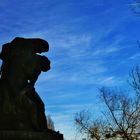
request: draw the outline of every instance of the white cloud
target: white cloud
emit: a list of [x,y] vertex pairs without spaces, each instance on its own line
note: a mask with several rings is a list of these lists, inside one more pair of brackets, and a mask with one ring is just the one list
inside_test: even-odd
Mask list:
[[56,108],[56,107],[64,110],[64,112],[71,113],[75,113],[76,111],[77,109],[77,111],[80,110],[85,109],[83,108],[89,109],[94,105],[91,103],[82,103],[84,104],[79,103],[77,104],[58,104],[54,105],[56,104],[48,105],[48,108]]
[[98,57],[109,55],[113,53],[115,53],[119,51],[119,48],[113,47],[112,48],[108,47],[109,48],[99,48],[94,51],[96,52],[93,52],[94,57],[95,56],[100,56]]
[[140,56],[140,54],[138,53],[137,53],[133,55],[128,58],[128,59],[133,60],[138,59]]
[[114,76],[111,76],[103,78],[102,79],[99,83],[100,85],[105,86],[118,86],[122,85],[125,81],[120,78],[118,78]]

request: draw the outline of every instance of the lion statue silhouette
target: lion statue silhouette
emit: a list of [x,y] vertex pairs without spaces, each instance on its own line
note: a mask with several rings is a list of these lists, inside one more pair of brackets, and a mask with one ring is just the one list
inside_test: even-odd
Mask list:
[[35,90],[34,86],[36,82],[38,77],[42,71],[45,72],[49,70],[50,68],[50,60],[45,56],[41,56],[40,54],[49,50],[49,46],[48,42],[42,39],[36,38],[26,38],[16,37],[15,39],[10,42],[5,44],[2,46],[2,50],[0,54],[0,58],[2,62],[0,73],[0,126],[0,130],[31,130],[35,131],[42,130],[46,130],[47,128],[47,123],[45,113],[44,104],[38,94]]

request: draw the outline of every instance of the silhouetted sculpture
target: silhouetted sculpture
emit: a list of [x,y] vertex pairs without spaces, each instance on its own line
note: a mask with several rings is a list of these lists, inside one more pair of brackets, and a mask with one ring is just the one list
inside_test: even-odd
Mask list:
[[49,46],[47,42],[45,40],[39,39],[26,39],[17,37],[11,42],[3,45],[1,55],[0,53],[0,57],[2,60],[1,72],[0,87],[0,129],[13,130],[40,130],[47,129],[47,125],[44,108],[44,104],[41,99],[36,92],[34,88],[34,85],[38,77],[41,72],[42,71],[47,72],[50,68],[50,63],[49,59],[45,56],[41,56],[35,53],[40,53],[45,52],[49,50]]
[[45,56],[38,55],[49,50],[49,46],[48,42],[42,39],[36,38],[32,39],[28,39],[17,37],[9,43],[7,43],[2,46],[2,50],[0,54],[0,58],[2,61],[0,72],[0,140],[16,140],[14,139],[23,140],[63,140],[63,135],[57,132],[47,129],[47,123],[45,113],[44,104],[38,94],[35,90],[34,86],[41,72],[47,72],[50,68],[50,63],[49,59]]

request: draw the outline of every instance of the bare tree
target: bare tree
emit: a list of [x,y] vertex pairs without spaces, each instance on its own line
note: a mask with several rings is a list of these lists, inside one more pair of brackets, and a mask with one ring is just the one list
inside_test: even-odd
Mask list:
[[140,69],[137,65],[135,68],[134,67],[130,73],[130,78],[129,82],[130,84],[133,88],[135,90],[138,101],[140,102],[139,98],[140,100]]
[[75,118],[74,120],[78,130],[80,130],[78,131],[86,134],[87,134],[88,139],[89,137],[96,140],[100,140],[103,136],[105,134],[105,130],[107,129],[103,128],[106,126],[102,123],[104,122],[98,119],[93,120],[91,117],[90,112],[88,111],[82,110],[84,111],[82,111],[78,113],[76,113]]
[[49,115],[45,118],[47,118],[47,128],[53,130],[55,130],[54,123],[50,115]]
[[118,92],[111,90],[110,90],[106,88],[102,88],[101,90],[100,88],[100,92],[102,96],[104,102],[108,110],[107,116],[108,114],[108,119],[110,120],[108,124],[109,128],[109,133],[111,138],[112,137],[119,136],[127,140],[132,140],[136,137],[138,132],[137,132],[140,127],[140,107],[137,101],[138,100],[134,98],[136,97],[131,98],[127,95],[129,94],[125,94],[122,92]]
[[122,92],[114,90],[110,90],[106,88],[101,88],[100,90],[101,96],[103,100],[106,109],[107,110],[103,112],[103,116],[102,120],[100,119],[94,119],[94,117],[89,115],[91,114],[85,111],[82,111],[76,114],[75,119],[75,123],[78,129],[82,132],[86,133],[90,138],[98,140],[107,138],[120,137],[126,140],[134,140],[137,136],[139,132],[138,131],[140,127],[140,107],[135,98],[135,97],[130,98],[127,94],[125,94]]
[[134,90],[133,96],[129,96],[129,94],[120,90],[112,90],[104,87],[100,89],[100,93],[102,100],[104,104],[104,108],[105,110],[102,115],[103,115],[102,119],[96,119],[89,113],[85,111],[82,111],[76,114],[75,119],[75,123],[78,129],[82,132],[86,133],[90,138],[98,140],[103,139],[120,137],[124,139],[125,140],[132,140],[137,139],[138,136],[140,136],[140,70],[137,66],[135,69],[133,69],[130,75],[131,77],[131,84]]

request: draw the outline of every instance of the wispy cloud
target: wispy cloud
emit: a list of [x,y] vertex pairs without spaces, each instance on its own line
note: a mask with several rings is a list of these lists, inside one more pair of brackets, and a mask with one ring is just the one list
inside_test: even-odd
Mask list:
[[140,53],[137,53],[133,55],[128,58],[128,59],[133,60],[138,59],[140,57]]
[[97,100],[96,96],[98,93],[97,88],[104,85],[107,86],[116,86],[124,85],[125,80],[124,76],[133,63],[139,58],[139,54],[135,52],[133,46],[139,35],[139,20],[132,18],[130,14],[131,10],[126,10],[128,1],[110,1],[106,2],[97,0],[77,1],[70,0],[66,1],[60,1],[56,0],[50,1],[32,1],[34,0],[26,1],[8,1],[6,0],[0,3],[1,11],[0,16],[1,25],[0,26],[0,34],[1,38],[0,43],[1,45],[12,40],[15,36],[30,37],[39,37],[47,40],[50,45],[50,51],[42,55],[48,56],[51,61],[51,70],[46,73],[41,74],[36,85],[36,89],[41,96],[46,106],[46,114],[51,114],[54,120],[58,130],[68,133],[73,130],[72,125],[72,121],[74,113],[82,109],[91,107]]
[[113,76],[108,76],[110,77],[103,78],[99,83],[100,85],[105,86],[119,86],[125,83],[127,81],[120,79],[122,78],[120,78]]
[[119,51],[119,48],[115,47],[109,47],[107,48],[100,48],[98,49],[94,52],[93,53],[94,56],[104,56],[109,55],[113,53],[115,53]]

